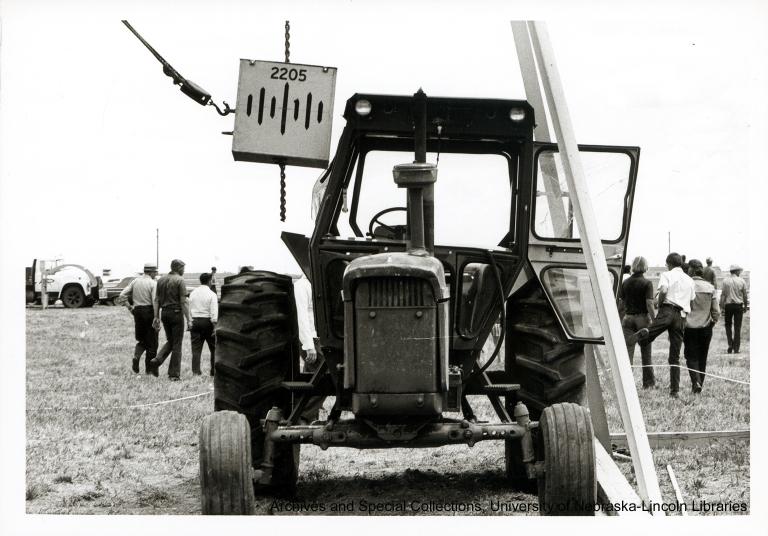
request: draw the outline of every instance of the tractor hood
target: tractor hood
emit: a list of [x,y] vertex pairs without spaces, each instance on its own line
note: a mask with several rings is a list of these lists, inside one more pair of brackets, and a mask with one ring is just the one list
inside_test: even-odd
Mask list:
[[355,280],[368,277],[411,277],[427,280],[431,286],[436,300],[441,302],[449,299],[449,290],[445,280],[444,269],[440,261],[434,257],[428,256],[418,256],[400,252],[393,252],[370,255],[356,259],[349,264],[345,270],[343,278],[343,301],[349,301],[353,299],[353,288]]

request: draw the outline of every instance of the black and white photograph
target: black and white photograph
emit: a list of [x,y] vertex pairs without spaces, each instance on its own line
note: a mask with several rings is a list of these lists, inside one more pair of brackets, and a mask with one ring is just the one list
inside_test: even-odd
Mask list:
[[765,523],[765,394],[750,387],[765,373],[765,336],[750,327],[765,314],[764,205],[768,107],[768,6],[760,2],[343,2],[124,2],[0,0],[0,173],[2,474],[1,526],[3,534],[90,533],[151,531],[282,530],[470,531],[481,518],[487,529],[571,530],[636,534],[659,531],[756,533]]

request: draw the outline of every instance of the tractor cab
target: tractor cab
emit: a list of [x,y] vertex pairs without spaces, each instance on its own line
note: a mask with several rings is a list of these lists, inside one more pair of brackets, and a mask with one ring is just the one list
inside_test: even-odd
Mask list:
[[[436,98],[417,93],[414,97],[356,94],[347,101],[344,113],[347,122],[331,167],[320,180],[324,185],[314,232],[309,243],[310,266],[305,266],[313,283],[316,305],[316,328],[329,368],[343,368],[347,387],[359,380],[359,364],[351,354],[372,355],[357,346],[361,343],[353,331],[364,322],[375,323],[392,337],[384,345],[389,351],[386,368],[405,371],[416,362],[412,337],[398,337],[398,326],[412,326],[410,305],[404,305],[403,317],[392,317],[391,324],[384,323],[380,313],[365,322],[355,311],[354,289],[380,287],[386,294],[391,284],[406,293],[415,276],[397,262],[401,254],[410,268],[416,258],[429,273],[438,273],[436,287],[445,286],[439,297],[432,296],[440,312],[426,334],[441,342],[440,358],[431,355],[429,368],[436,368],[430,389],[450,383],[450,374],[470,374],[476,351],[484,343],[502,308],[503,298],[522,267],[527,240],[524,204],[531,194],[529,181],[521,181],[518,176],[530,173],[534,119],[533,110],[525,101]],[[359,274],[377,260],[383,261],[377,275],[361,286]],[[377,381],[388,383],[391,389],[402,389],[402,382],[390,375]],[[421,112],[424,130],[420,133],[413,130]],[[415,236],[424,241],[413,247]],[[410,303],[404,294],[403,304]]]

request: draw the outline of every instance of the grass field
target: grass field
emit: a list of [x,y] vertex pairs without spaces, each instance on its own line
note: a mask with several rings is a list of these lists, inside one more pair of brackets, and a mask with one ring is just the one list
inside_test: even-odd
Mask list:
[[[191,376],[189,338],[185,340],[181,382],[169,382],[162,369],[160,379],[129,371],[133,345],[132,316],[123,308],[97,307],[90,309],[28,309],[26,341],[27,513],[55,514],[199,514],[197,434],[202,418],[212,410],[212,382],[210,376]],[[484,442],[471,449],[456,446],[434,449],[365,451],[303,447],[298,500],[302,504],[277,502],[265,497],[258,498],[258,514],[294,514],[296,508],[321,504],[324,512],[302,510],[308,514],[331,513],[332,505],[353,505],[353,514],[390,513],[361,511],[363,505],[371,503],[396,508],[398,504],[420,501],[425,510],[406,508],[405,514],[443,514],[428,503],[470,503],[474,513],[511,515],[498,508],[524,508],[537,498],[510,490],[503,477],[503,446],[496,442]],[[706,446],[655,449],[654,454],[665,500],[675,500],[664,466],[671,463],[687,500],[749,502],[749,442],[720,440]],[[658,368],[659,389],[639,392],[648,431],[724,430],[749,428],[749,387],[709,378],[701,396],[690,395],[687,373],[683,372],[680,400],[667,397],[668,369]],[[717,327],[710,355],[709,373],[749,381],[749,320],[747,316],[741,355],[726,355],[722,325]],[[620,431],[622,427],[609,392],[605,391],[611,431]],[[654,346],[654,364],[666,363],[666,344],[664,335]],[[139,408],[125,407],[192,396],[188,400]],[[631,463],[619,463],[630,478]],[[207,372],[205,352],[202,369]],[[488,405],[481,408],[490,417]],[[639,383],[640,370],[634,372]]]

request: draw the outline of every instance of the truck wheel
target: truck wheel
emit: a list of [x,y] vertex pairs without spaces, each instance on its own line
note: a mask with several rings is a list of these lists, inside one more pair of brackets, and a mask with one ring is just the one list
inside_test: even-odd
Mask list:
[[544,474],[538,478],[540,514],[552,516],[571,515],[593,516],[597,497],[593,432],[590,415],[586,408],[572,403],[559,403],[544,409],[540,422],[541,440],[544,462]]
[[63,304],[67,308],[79,308],[84,306],[86,302],[86,298],[82,288],[76,285],[70,285],[65,287],[61,294],[60,298]]
[[253,513],[255,499],[251,469],[251,459],[250,428],[247,420],[243,415],[230,411],[223,411],[208,415],[204,418],[199,435],[199,457],[202,513],[206,515],[248,515]]
[[508,323],[510,334],[508,339],[515,359],[509,363],[509,370],[521,387],[517,397],[526,404],[533,420],[537,420],[546,406],[561,402],[571,402],[581,405],[586,404],[586,376],[584,347],[582,343],[569,342],[537,280],[531,280],[512,297]]
[[[287,276],[264,271],[253,271],[226,278],[221,290],[220,312],[216,331],[217,345],[214,382],[215,410],[233,410],[245,415],[250,425],[252,462],[254,468],[259,469],[263,460],[264,433],[260,422],[272,407],[279,407],[286,418],[291,412],[291,396],[280,384],[299,371],[299,342],[292,279]],[[282,495],[291,495],[295,492],[299,461],[299,445],[276,445],[272,482],[269,492]]]

